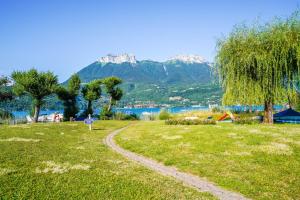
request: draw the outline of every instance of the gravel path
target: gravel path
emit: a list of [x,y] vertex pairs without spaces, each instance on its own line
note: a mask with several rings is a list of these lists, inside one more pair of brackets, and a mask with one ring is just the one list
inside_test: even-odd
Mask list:
[[104,143],[110,147],[117,152],[131,160],[135,161],[146,167],[151,169],[162,174],[162,175],[174,177],[176,179],[203,192],[208,192],[220,199],[225,200],[242,200],[247,199],[240,194],[229,191],[221,188],[197,176],[192,175],[187,173],[181,172],[176,169],[172,167],[169,167],[150,159],[140,155],[133,153],[122,148],[115,143],[113,137],[128,127],[124,127],[115,131],[111,133],[104,139]]

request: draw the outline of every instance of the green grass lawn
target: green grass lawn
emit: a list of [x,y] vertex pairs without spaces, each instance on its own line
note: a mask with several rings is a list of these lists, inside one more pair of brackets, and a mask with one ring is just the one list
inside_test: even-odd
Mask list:
[[0,199],[127,199],[212,199],[212,196],[206,193],[201,193],[193,189],[184,186],[173,179],[162,176],[132,162],[115,153],[103,144],[102,141],[107,134],[116,129],[127,125],[130,122],[110,121],[96,122],[93,131],[89,132],[87,126],[82,123],[69,123],[41,124],[10,126],[0,126]]
[[300,125],[239,125],[229,124],[186,126],[176,126],[164,125],[164,122],[154,121],[156,122],[140,122],[122,132],[116,139],[119,144],[129,150],[157,160],[167,165],[172,165],[183,171],[191,173],[208,179],[227,189],[239,192],[248,197],[255,199],[300,199]]

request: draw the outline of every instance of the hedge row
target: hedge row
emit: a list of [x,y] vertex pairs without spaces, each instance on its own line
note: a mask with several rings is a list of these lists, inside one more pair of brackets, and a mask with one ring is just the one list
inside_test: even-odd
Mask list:
[[201,120],[199,119],[195,120],[179,119],[168,119],[170,120],[166,120],[165,123],[167,125],[215,125],[216,123],[216,121],[214,120]]
[[234,122],[236,124],[259,124],[260,122],[261,121],[257,119],[245,118],[237,118],[239,119],[235,119]]

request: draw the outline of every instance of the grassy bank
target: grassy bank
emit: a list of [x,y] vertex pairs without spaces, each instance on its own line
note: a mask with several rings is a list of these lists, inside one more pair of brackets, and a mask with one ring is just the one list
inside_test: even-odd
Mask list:
[[300,199],[300,125],[242,125],[224,124],[199,126],[171,126],[166,125],[161,121],[153,122],[141,122],[126,130],[116,137],[116,141],[125,148],[159,161],[167,165],[172,165],[183,171],[191,173],[208,179],[223,187],[239,192],[253,199]]
[[110,132],[121,127],[125,126],[130,122],[110,121],[96,122],[93,131],[89,132],[87,127],[82,123],[68,123],[4,126],[0,126],[0,199],[211,199],[212,197],[205,193],[201,193],[186,187],[170,178],[164,177],[125,159],[112,151],[102,143],[103,138]]

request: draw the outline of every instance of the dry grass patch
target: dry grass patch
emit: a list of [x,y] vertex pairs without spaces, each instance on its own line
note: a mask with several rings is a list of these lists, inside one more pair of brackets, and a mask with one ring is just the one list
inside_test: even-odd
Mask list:
[[75,124],[65,124],[68,126],[74,127],[79,125],[77,124],[73,123]]
[[168,140],[173,140],[180,139],[183,137],[180,135],[173,135],[171,136],[167,135],[163,135],[162,138]]
[[17,170],[6,168],[0,168],[0,176],[3,176],[14,172]]
[[78,164],[72,165],[69,163],[68,162],[64,163],[56,163],[53,161],[44,161],[41,163],[45,166],[43,167],[37,167],[35,171],[37,173],[56,173],[60,174],[68,172],[71,170],[89,170],[90,168],[90,166],[85,164]]
[[283,155],[291,155],[293,154],[293,150],[292,149],[289,145],[281,143],[271,142],[271,143],[263,145],[260,145],[254,148],[253,151],[258,151],[263,152],[268,154]]
[[21,124],[19,125],[13,125],[9,127],[14,128],[19,128],[30,129],[31,128],[30,125],[25,124]]
[[250,152],[245,151],[237,152],[232,152],[226,151],[223,153],[221,153],[221,155],[230,156],[250,156],[253,154]]
[[11,137],[13,138],[1,139],[0,138],[0,142],[38,142],[42,141],[39,139],[25,138],[15,137]]

